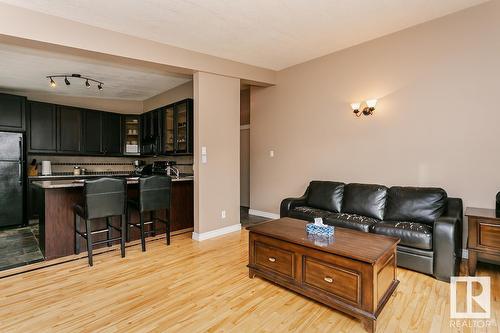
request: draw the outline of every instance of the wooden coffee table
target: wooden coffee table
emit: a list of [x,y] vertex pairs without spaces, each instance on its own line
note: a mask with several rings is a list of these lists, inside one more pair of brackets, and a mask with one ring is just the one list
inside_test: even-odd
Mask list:
[[256,276],[264,278],[324,304],[362,320],[366,330],[373,333],[376,329],[376,320],[379,314],[399,283],[396,277],[396,247],[400,239],[342,228],[336,228],[333,242],[325,243],[309,238],[305,230],[306,221],[289,218],[283,218],[249,227],[249,278]]

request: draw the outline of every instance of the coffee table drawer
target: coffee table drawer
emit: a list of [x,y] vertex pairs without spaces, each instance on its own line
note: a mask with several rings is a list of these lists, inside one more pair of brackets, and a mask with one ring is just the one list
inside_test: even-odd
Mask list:
[[293,277],[293,252],[288,251],[266,244],[259,242],[255,242],[255,264],[278,273],[291,277]]
[[346,268],[317,260],[308,256],[304,257],[303,276],[304,283],[317,288],[354,303],[359,304],[360,302],[360,276],[359,272]]

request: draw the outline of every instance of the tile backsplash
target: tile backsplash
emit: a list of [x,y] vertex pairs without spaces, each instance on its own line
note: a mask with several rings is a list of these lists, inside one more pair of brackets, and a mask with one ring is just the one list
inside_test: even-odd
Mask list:
[[138,159],[143,160],[147,165],[157,160],[163,160],[176,161],[178,169],[184,173],[193,173],[193,156],[149,157],[142,157],[137,156],[127,157],[104,157],[82,156],[59,156],[37,155],[28,155],[27,165],[30,165],[35,158],[38,165],[38,174],[41,174],[41,162],[45,160],[51,161],[52,175],[59,175],[72,174],[74,166],[79,166],[86,169],[87,174],[126,174],[131,173],[134,169],[133,161]]

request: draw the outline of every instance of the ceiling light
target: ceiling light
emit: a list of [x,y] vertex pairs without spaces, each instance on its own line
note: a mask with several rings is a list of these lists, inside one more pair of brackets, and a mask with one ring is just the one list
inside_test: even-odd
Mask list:
[[90,77],[83,76],[80,74],[72,73],[74,74],[59,74],[49,75],[45,78],[49,79],[49,83],[52,88],[55,88],[57,84],[54,80],[54,78],[64,78],[64,83],[68,86],[72,85],[68,78],[84,80],[85,82],[84,84],[86,88],[90,88],[92,86],[92,82],[96,84],[98,90],[103,90],[103,87],[104,83],[98,80],[94,79]]

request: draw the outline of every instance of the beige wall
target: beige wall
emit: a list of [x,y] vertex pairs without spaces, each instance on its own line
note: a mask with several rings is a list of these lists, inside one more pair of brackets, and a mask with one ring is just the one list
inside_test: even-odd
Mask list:
[[[240,170],[239,166],[240,154],[239,150],[240,142],[239,110],[240,106],[240,80],[207,73],[200,72],[194,74],[194,111],[195,137],[194,141],[195,205],[195,223],[194,232],[199,234],[233,225],[239,225]],[[207,164],[200,163],[201,149],[204,145],[207,150]],[[226,219],[221,219],[221,210],[226,210]]]
[[143,101],[136,101],[100,98],[78,97],[58,95],[52,95],[44,93],[27,93],[22,95],[27,97],[30,100],[43,102],[92,109],[97,110],[127,114],[139,114],[143,112]]
[[168,105],[181,100],[188,98],[193,98],[193,82],[191,81],[186,83],[162,93],[158,95],[152,97],[146,100],[144,100],[143,105],[144,112],[150,111],[163,106]]
[[[276,86],[267,88],[251,88],[252,135],[251,140],[251,208],[278,214],[280,201],[285,197],[301,195],[311,179],[322,179],[352,182],[379,183],[389,185],[423,185],[444,187],[449,195],[464,198],[464,206],[493,207],[495,194],[500,190],[500,164],[498,94],[500,86],[500,1],[495,1],[290,68],[278,73]],[[354,118],[349,103],[378,97],[379,102],[374,116]],[[268,157],[270,149],[275,149],[275,158]]]
[[240,205],[244,207],[250,207],[250,128],[241,128],[240,131]]

